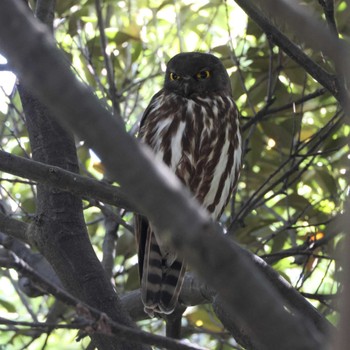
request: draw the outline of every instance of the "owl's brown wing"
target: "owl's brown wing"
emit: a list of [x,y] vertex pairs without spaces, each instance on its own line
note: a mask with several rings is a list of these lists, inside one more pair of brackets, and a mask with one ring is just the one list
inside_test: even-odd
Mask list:
[[[138,247],[139,273],[141,282],[141,295],[145,310],[152,318],[155,313],[171,314],[174,311],[182,285],[185,268],[182,259],[178,259],[176,255],[171,248],[162,244],[157,236],[156,231],[144,216],[135,215],[135,230]],[[149,105],[145,111],[141,120],[140,127],[139,137],[144,143],[149,145],[157,153],[157,134],[159,126],[162,124],[163,113],[160,107],[163,103],[164,91],[160,90],[152,99]],[[162,160],[165,160],[163,156]]]
[[163,93],[163,89],[162,89],[154,95],[151,100],[144,112],[141,119],[139,129],[139,133],[138,138],[141,139],[142,139],[144,129],[143,128],[145,121],[147,118],[149,114],[155,107],[158,103],[159,99]]

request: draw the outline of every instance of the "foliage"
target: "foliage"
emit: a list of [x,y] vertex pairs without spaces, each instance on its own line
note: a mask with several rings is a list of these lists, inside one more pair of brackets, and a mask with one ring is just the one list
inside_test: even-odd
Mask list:
[[[112,113],[119,110],[129,133],[136,134],[139,120],[152,95],[159,90],[166,61],[180,51],[210,51],[222,59],[230,75],[235,99],[241,112],[245,144],[244,166],[235,196],[221,219],[228,235],[273,265],[276,270],[311,301],[334,324],[337,319],[335,297],[341,289],[339,282],[342,266],[336,258],[343,239],[341,232],[332,230],[332,222],[343,209],[343,204],[348,190],[346,178],[349,168],[349,153],[347,142],[350,129],[344,122],[344,115],[335,98],[306,73],[304,69],[280,50],[234,2],[185,0],[179,1],[144,0],[102,1],[101,6],[107,44],[104,48],[95,2],[90,0],[59,0],[55,14],[55,38],[79,78],[93,89],[102,102]],[[102,259],[106,228],[106,212],[111,213],[120,222],[115,231],[116,246],[112,275],[118,291],[124,293],[138,288],[136,249],[131,229],[132,215],[120,208],[114,208],[91,201],[84,201],[84,213],[91,241],[98,256]],[[0,271],[1,286],[0,303],[1,315],[9,319],[33,322],[42,321],[53,312],[56,302],[49,295],[31,299],[20,290],[19,276],[13,269]],[[240,348],[216,318],[211,308],[207,305],[188,308],[183,320],[184,334],[195,343],[214,349]],[[31,150],[18,94],[15,89],[9,94],[4,94],[1,114],[1,150],[30,158]],[[84,349],[88,342],[74,343],[75,331],[56,330],[49,334],[29,330],[19,332],[9,328],[0,334],[0,344],[7,345],[6,349],[53,349],[63,343],[66,349]],[[3,173],[0,184],[2,210],[10,211],[15,218],[30,222],[35,214],[36,189],[33,182]],[[89,174],[98,179],[104,178],[103,168],[96,157],[85,144],[76,140],[82,175]],[[336,8],[338,29],[342,36],[349,36],[346,1],[337,1]],[[144,320],[139,322],[143,329],[159,333],[163,332],[163,322],[156,320]],[[332,72],[331,63],[321,53],[309,50],[308,55],[319,65]],[[322,17],[322,7],[313,2],[308,2],[317,16]]]

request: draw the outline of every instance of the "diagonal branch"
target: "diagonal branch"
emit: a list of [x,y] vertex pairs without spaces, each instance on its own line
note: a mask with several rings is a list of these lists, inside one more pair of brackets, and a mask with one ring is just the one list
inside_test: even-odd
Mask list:
[[28,243],[27,230],[29,229],[29,225],[24,222],[14,219],[0,212],[0,232],[3,232],[12,237],[22,241],[23,242]]

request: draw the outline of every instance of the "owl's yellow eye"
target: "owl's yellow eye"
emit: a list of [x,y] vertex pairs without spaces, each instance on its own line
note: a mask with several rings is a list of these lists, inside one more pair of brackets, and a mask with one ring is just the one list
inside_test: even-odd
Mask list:
[[206,79],[210,77],[211,76],[210,71],[206,70],[203,70],[199,72],[196,75],[197,79]]
[[171,72],[170,75],[170,80],[176,80],[180,79],[180,76],[175,73]]

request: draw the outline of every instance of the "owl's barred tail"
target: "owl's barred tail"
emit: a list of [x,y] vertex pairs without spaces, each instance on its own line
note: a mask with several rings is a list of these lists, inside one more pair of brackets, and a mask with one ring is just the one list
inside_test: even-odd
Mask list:
[[166,268],[166,271],[163,271],[163,277],[162,281],[160,297],[159,302],[159,306],[163,313],[168,314],[173,312],[176,306],[179,296],[184,279],[185,269],[185,265],[183,261],[176,260],[169,268]]
[[153,317],[154,313],[167,314],[171,314],[175,309],[184,279],[185,267],[182,261],[176,260],[170,266],[166,266],[166,263],[161,254],[160,248],[153,232],[149,231],[147,236],[146,246],[143,264],[141,286],[141,295],[143,303],[145,307],[145,312]]
[[161,254],[160,249],[157,243],[154,234],[148,230],[142,271],[141,282],[141,295],[143,303],[145,307],[145,311],[151,316],[152,310],[156,308],[158,304],[160,296],[160,289],[162,277]]

